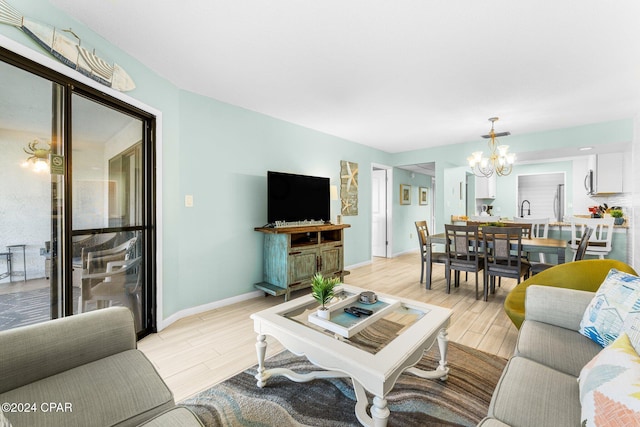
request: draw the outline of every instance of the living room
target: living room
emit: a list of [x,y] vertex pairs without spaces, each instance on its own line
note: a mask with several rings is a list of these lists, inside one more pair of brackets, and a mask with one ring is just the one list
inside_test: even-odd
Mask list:
[[[359,164],[359,212],[357,216],[346,216],[342,219],[351,226],[345,233],[344,262],[348,269],[371,265],[371,164],[399,166],[435,161],[435,181],[444,184],[444,169],[466,165],[466,156],[487,143],[478,137],[489,129],[487,118],[499,113],[502,117],[496,125],[498,130],[511,130],[510,149],[519,154],[556,149],[561,146],[567,149],[588,145],[596,147],[619,143],[633,143],[631,157],[638,159],[637,110],[623,116],[594,117],[591,121],[559,129],[547,128],[544,120],[540,120],[535,131],[517,134],[509,124],[510,109],[491,101],[473,120],[478,129],[455,144],[393,152],[354,142],[355,138],[333,136],[329,131],[317,130],[260,113],[250,107],[241,107],[199,94],[197,88],[178,86],[145,64],[143,58],[133,57],[75,18],[50,2],[28,0],[12,5],[26,16],[63,28],[71,28],[99,52],[116,59],[134,77],[137,88],[128,94],[105,91],[143,109],[148,106],[159,118],[157,132],[158,195],[157,234],[157,326],[159,331],[188,316],[260,296],[253,285],[262,280],[263,236],[253,229],[266,224],[266,172],[272,170],[329,177],[333,185],[339,185],[341,159]],[[398,204],[400,177],[406,177],[401,170],[394,170],[394,234],[392,254],[396,256],[417,249],[416,235],[410,236],[415,218],[405,218],[406,210]],[[13,52],[50,64],[56,63],[18,28],[2,25],[0,45]],[[444,209],[449,199],[441,185],[434,193],[436,232],[442,231],[448,219]],[[633,208],[637,205],[637,194],[633,192],[628,207],[630,239],[636,247],[639,239],[634,228]],[[516,204],[505,202],[503,215],[516,216]],[[452,116],[445,120],[451,128],[468,117]],[[627,260],[630,265],[639,265],[637,251],[632,251],[633,258]],[[193,208],[185,207],[185,195],[193,195]],[[339,213],[339,202],[332,202],[332,217]],[[640,172],[633,170],[632,181],[638,182]],[[488,78],[473,83],[479,85],[491,84]],[[489,57],[492,49],[483,45]],[[489,68],[505,66],[498,63]]]

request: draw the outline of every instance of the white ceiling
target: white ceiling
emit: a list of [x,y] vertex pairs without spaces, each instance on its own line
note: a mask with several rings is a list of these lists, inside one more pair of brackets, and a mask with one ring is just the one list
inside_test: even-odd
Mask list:
[[500,116],[495,130],[519,134],[631,117],[640,111],[640,0],[483,0],[436,1],[432,0],[268,0],[184,0],[179,2],[150,0],[124,1],[48,0],[179,87],[239,106],[392,153],[478,139],[490,129],[489,117]]

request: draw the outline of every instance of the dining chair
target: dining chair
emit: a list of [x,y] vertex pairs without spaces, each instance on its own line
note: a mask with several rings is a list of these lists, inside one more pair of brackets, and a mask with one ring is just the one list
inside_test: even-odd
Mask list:
[[[530,236],[536,238],[548,238],[548,234],[550,218],[543,218],[521,217],[522,218],[517,218],[517,222],[522,223],[531,223],[531,229]],[[538,260],[541,264],[546,262],[545,253],[538,253]]]
[[530,264],[523,258],[522,243],[522,238],[523,230],[520,226],[512,227],[501,227],[485,226],[482,230],[483,246],[485,253],[484,292],[484,298],[487,302],[489,293],[495,293],[495,277],[501,278],[504,277],[517,279],[517,283],[520,283],[522,277],[528,278],[530,269]]
[[[426,221],[416,221],[415,225],[419,241],[421,261],[421,268],[420,283],[423,283],[425,272],[426,269],[426,289],[431,289],[432,271],[432,263],[434,262],[444,264],[448,264],[448,259],[446,253],[442,252],[433,252],[431,244],[428,242],[429,232]],[[430,262],[427,262],[428,256],[427,251],[431,251]]]
[[585,254],[596,256],[602,259],[611,252],[612,248],[613,227],[615,219],[611,217],[605,218],[589,218],[571,217],[570,221],[571,225],[571,238],[569,245],[574,252],[574,255],[578,247],[586,227],[592,228],[593,231],[586,250]]
[[[572,261],[578,261],[583,259],[588,245],[590,237],[593,231],[593,229],[589,227],[585,227],[582,235],[581,240],[577,248]],[[531,274],[534,275],[538,273],[558,264],[543,263],[539,263],[531,262]]]
[[446,292],[450,294],[451,282],[451,271],[455,271],[455,287],[458,287],[460,282],[460,271],[467,272],[475,272],[476,295],[476,299],[479,299],[478,276],[479,271],[483,270],[485,266],[484,259],[479,249],[480,245],[478,226],[460,225],[455,225],[445,224],[445,247],[448,263],[445,270],[446,286]]

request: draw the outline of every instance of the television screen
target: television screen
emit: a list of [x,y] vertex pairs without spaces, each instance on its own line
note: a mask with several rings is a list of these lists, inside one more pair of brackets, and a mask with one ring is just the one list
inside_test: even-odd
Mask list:
[[268,222],[284,221],[289,222],[311,220],[318,220],[329,221],[330,215],[330,178],[310,176],[268,171],[267,179],[268,189]]

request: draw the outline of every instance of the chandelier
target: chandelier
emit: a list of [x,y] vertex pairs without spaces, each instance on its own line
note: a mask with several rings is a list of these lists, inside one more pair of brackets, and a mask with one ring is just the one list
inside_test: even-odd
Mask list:
[[498,142],[496,138],[499,136],[508,136],[511,132],[503,132],[496,134],[494,130],[494,123],[500,118],[494,117],[488,119],[492,123],[490,133],[481,137],[490,139],[488,144],[490,151],[489,157],[483,157],[483,151],[478,151],[474,152],[467,159],[474,174],[479,177],[491,177],[494,173],[499,176],[505,176],[511,173],[516,156],[512,153],[508,152],[509,145],[497,145]]

